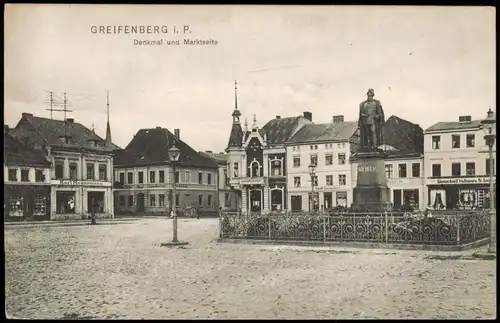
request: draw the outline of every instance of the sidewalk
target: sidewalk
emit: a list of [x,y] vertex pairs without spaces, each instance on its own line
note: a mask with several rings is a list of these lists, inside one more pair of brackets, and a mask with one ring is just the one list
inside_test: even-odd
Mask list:
[[[18,226],[27,226],[40,225],[55,226],[60,225],[58,226],[73,225],[81,225],[90,224],[90,219],[85,219],[83,220],[56,220],[34,221],[12,222],[4,222],[4,227],[13,226],[11,227]],[[97,224],[107,224],[119,222],[124,222],[129,221],[129,222],[141,220],[143,218],[135,217],[119,217],[117,218],[97,219]]]

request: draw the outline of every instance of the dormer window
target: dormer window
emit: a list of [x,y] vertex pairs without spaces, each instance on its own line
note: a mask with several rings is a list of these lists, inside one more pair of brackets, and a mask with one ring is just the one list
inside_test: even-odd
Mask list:
[[97,147],[99,146],[99,142],[100,140],[96,138],[91,139],[87,140],[90,142],[92,148],[93,147]]

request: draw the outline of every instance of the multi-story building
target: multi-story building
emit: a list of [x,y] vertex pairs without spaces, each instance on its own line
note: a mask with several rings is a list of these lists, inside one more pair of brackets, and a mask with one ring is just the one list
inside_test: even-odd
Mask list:
[[[428,191],[424,196],[426,204],[431,208],[440,210],[445,209],[449,210],[483,208],[489,204],[489,149],[484,139],[484,133],[482,129],[481,120],[472,120],[471,116],[460,116],[457,122],[439,122],[425,130],[424,149],[425,181]],[[493,149],[496,155],[496,143]]]
[[[387,179],[387,184],[391,191],[391,201],[394,209],[399,209],[405,206],[412,206],[410,208],[423,210],[425,206],[424,196],[425,192],[424,186],[423,157],[423,143],[424,139],[423,130],[420,126],[395,116],[392,116],[385,121],[383,129],[384,144],[378,147],[385,152],[386,156],[385,165],[385,171]],[[352,172],[353,186],[356,186],[357,174],[357,163],[353,163]]]
[[50,163],[41,153],[31,149],[10,135],[8,126],[4,126],[4,220],[8,221],[35,220],[46,220],[50,218]]
[[229,156],[228,167],[229,180],[232,188],[237,191],[238,203],[243,213],[277,211],[287,209],[287,188],[286,177],[287,167],[285,142],[305,125],[312,123],[312,114],[305,111],[303,116],[283,118],[277,116],[260,128],[254,114],[252,127],[249,130],[246,120],[244,130],[241,126],[240,119],[241,114],[237,106],[237,100],[235,97],[235,109],[232,114],[233,122],[227,149],[226,150]]
[[213,160],[218,166],[217,179],[216,177],[217,185],[217,190],[218,194],[217,207],[221,210],[227,212],[233,212],[237,211],[237,199],[236,192],[232,190],[229,184],[229,179],[227,171],[228,155],[222,152],[218,153],[214,153],[211,151],[199,152],[199,153],[205,155]]
[[[289,194],[288,199],[289,210],[294,211],[306,210],[311,212],[311,208],[316,211],[327,209],[338,206],[348,207],[352,202],[352,187],[350,157],[352,152],[356,150],[359,144],[359,135],[357,122],[344,122],[344,116],[333,116],[333,123],[319,124],[309,124],[304,126],[293,135],[286,143],[286,159],[289,166],[287,174],[288,190]],[[314,166],[314,174],[311,178],[309,166]]]
[[[23,113],[21,119],[16,126],[10,133],[16,138],[34,150],[42,152],[51,163],[50,179],[51,189],[51,197],[50,220],[58,219],[85,218],[94,210],[97,217],[113,217],[112,171],[113,167],[113,151],[119,147],[111,143],[109,134],[105,140],[98,136],[95,132],[76,122],[71,117],[64,120],[59,120],[36,117],[28,113]],[[108,120],[107,134],[110,133]]]
[[174,177],[173,168],[169,160],[168,150],[174,145],[180,150],[180,158],[177,163],[175,176],[176,188],[176,206],[181,211],[186,209],[197,208],[200,213],[216,211],[218,205],[217,200],[217,164],[207,157],[198,153],[181,139],[179,129],[174,130],[175,136],[167,129],[160,127],[150,129],[140,129],[125,149],[116,152],[114,169],[116,181],[115,190],[116,212],[121,213],[167,213],[171,211]]

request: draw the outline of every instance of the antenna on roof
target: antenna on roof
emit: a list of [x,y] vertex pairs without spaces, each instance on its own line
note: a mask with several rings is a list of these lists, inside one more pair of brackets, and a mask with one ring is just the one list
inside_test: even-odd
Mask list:
[[45,109],[51,112],[51,120],[52,118],[52,114],[54,111],[57,112],[64,112],[64,121],[66,121],[67,113],[68,112],[74,112],[71,110],[67,109],[68,103],[67,96],[66,98],[66,93],[64,93],[64,98],[62,103],[63,107],[62,109],[54,109],[53,106],[59,106],[62,104],[61,103],[54,100],[53,92],[50,92],[50,109]]

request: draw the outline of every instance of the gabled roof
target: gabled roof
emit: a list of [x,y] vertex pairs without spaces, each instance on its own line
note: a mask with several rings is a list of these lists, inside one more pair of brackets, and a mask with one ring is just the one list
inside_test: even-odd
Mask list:
[[276,118],[269,121],[260,129],[262,134],[267,136],[267,145],[280,145],[285,143],[294,134],[298,127],[305,125],[310,125],[313,123],[302,116],[296,116],[294,117]]
[[169,164],[169,158],[168,151],[174,144],[180,151],[179,166],[186,166],[206,168],[217,168],[217,164],[210,158],[197,152],[182,140],[178,140],[168,129],[159,127],[151,129],[140,129],[125,149],[116,152],[114,166],[145,166],[151,164]]
[[337,123],[314,124],[310,124],[303,127],[291,138],[286,142],[292,144],[315,142],[338,141],[345,141],[350,139],[355,133],[358,127],[357,122],[335,122]]
[[227,154],[221,153],[214,153],[210,151],[207,151],[203,152],[201,151],[198,153],[206,156],[211,159],[215,162],[220,165],[226,165],[229,157]]
[[[23,113],[23,116],[16,126],[12,131],[12,135],[17,138],[26,140],[30,142],[42,142],[45,144],[56,146],[85,148],[93,150],[110,151],[121,148],[113,144],[105,146],[105,141],[91,130],[79,123],[67,120],[68,121],[37,117],[27,113]],[[65,134],[71,137],[70,143],[66,143],[64,138]],[[98,147],[94,147],[92,140],[99,142]],[[25,127],[31,126],[35,131],[30,132]],[[38,138],[32,138],[33,134]]]
[[393,147],[394,149],[385,150],[388,157],[394,156],[393,157],[416,154],[415,155],[423,154],[423,146],[424,140],[423,131],[421,127],[408,121],[393,115],[385,122],[383,129],[384,139],[384,144],[387,146]]
[[479,129],[481,126],[481,121],[483,120],[471,120],[473,121],[463,122],[439,122],[426,129],[425,132],[436,131],[460,130],[473,129]]
[[18,140],[4,130],[4,163],[8,165],[31,166],[37,166],[46,168],[50,168],[50,162],[46,160],[44,156],[40,153],[36,151],[30,149]]

